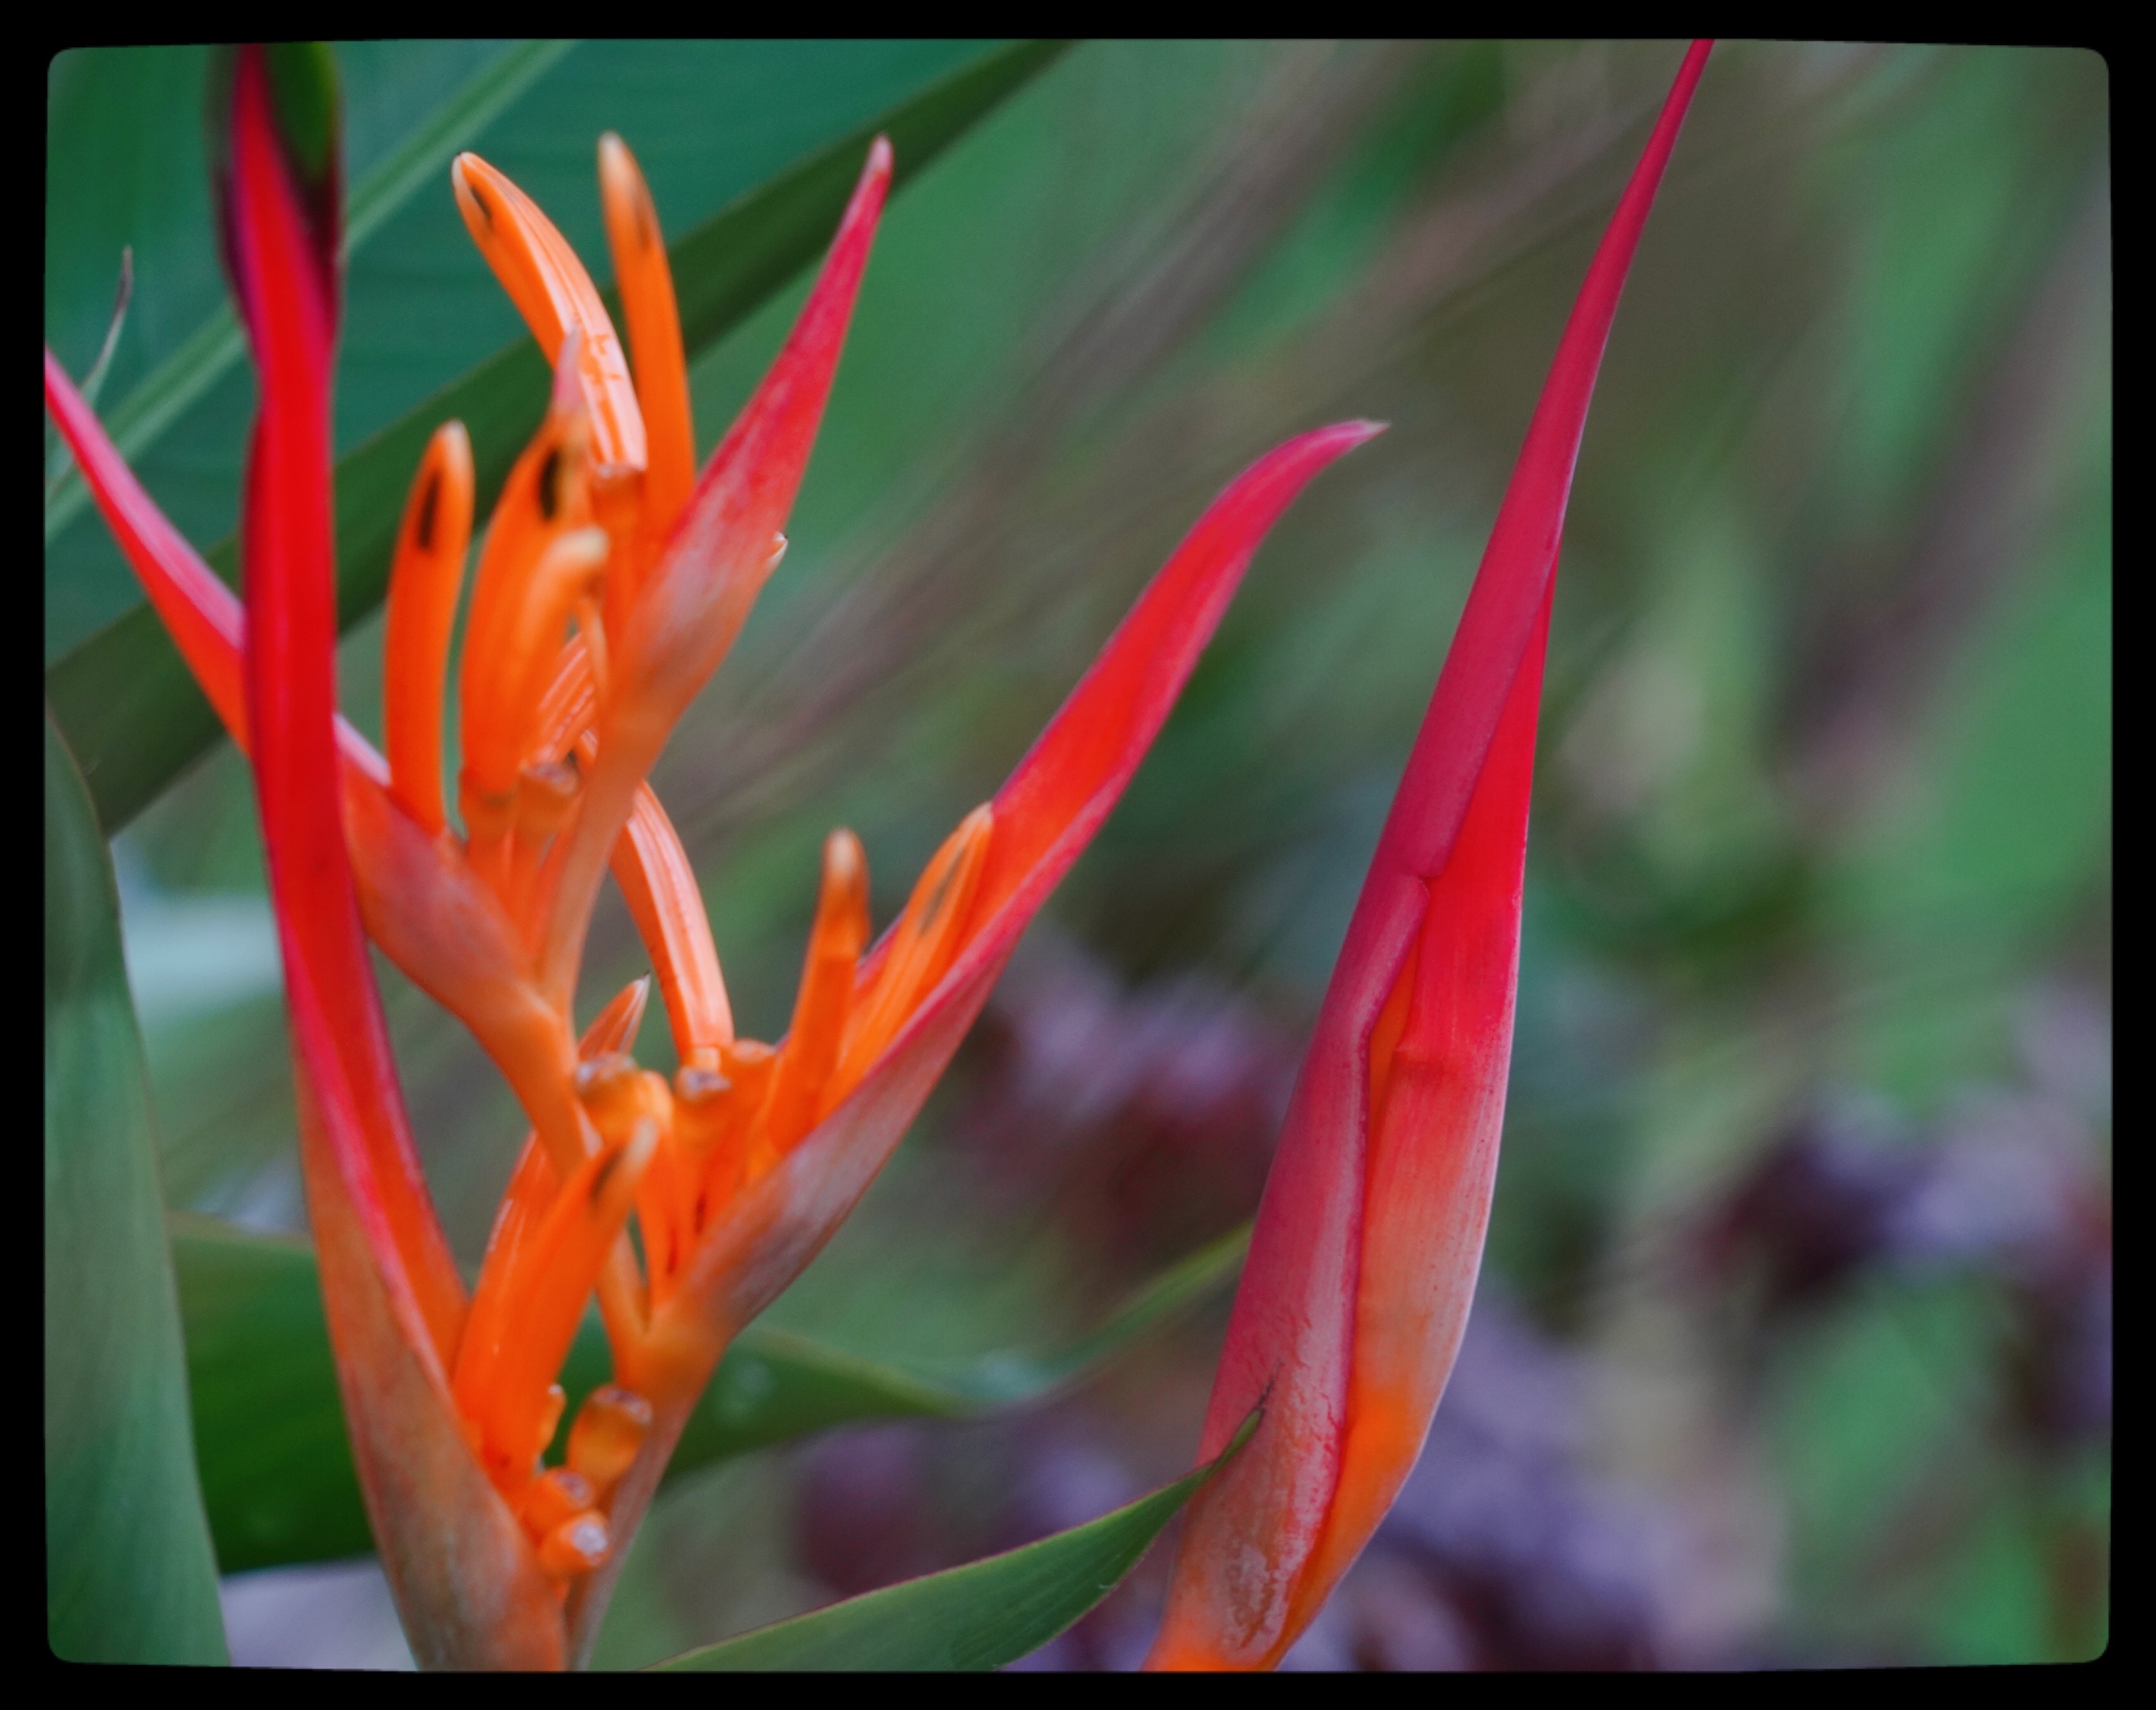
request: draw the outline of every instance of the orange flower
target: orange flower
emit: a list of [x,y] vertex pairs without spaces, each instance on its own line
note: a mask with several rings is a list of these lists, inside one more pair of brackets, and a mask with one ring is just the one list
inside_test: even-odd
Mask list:
[[[393,565],[386,640],[385,761],[334,714],[327,393],[336,314],[335,147],[280,125],[330,102],[283,100],[293,80],[329,88],[324,62],[274,49],[243,51],[234,67],[226,220],[228,260],[263,382],[244,532],[246,612],[148,501],[48,351],[46,398],[110,525],[208,697],[255,766],[302,1092],[302,1157],[355,1459],[414,1654],[439,1666],[562,1666],[587,1650],[622,1554],[690,1410],[731,1338],[794,1278],[845,1216],[917,1112],[1034,913],[1098,827],[1142,757],[1266,530],[1312,475],[1377,429],[1358,422],[1306,434],[1253,465],[1203,516],[1002,791],[965,818],[927,865],[901,917],[871,948],[866,856],[850,832],[833,832],[790,1032],[775,1046],[738,1038],[688,858],[645,778],[675,724],[725,655],[784,547],[783,528],[814,441],[891,176],[891,148],[879,138],[793,334],[700,476],[671,280],[651,198],[625,145],[601,139],[600,187],[629,338],[628,357],[583,264],[509,179],[469,153],[452,171],[467,226],[556,368],[548,414],[506,480],[479,555],[460,666],[459,834],[448,812],[439,760],[450,632],[473,520],[472,456],[459,424],[438,431],[414,480]],[[510,1081],[532,1124],[469,1300],[439,1231],[413,1146],[360,929],[473,1032]],[[649,952],[681,1067],[669,1081],[627,1056],[649,987],[634,983],[578,1039],[571,1010],[593,905],[610,870]],[[583,1404],[561,1467],[542,1464],[564,1402],[555,1376],[594,1290],[613,1348],[616,1380]]]

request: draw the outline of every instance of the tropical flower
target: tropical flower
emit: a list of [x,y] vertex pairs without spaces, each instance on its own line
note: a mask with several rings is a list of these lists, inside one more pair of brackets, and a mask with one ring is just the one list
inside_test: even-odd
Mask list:
[[1543,660],[1564,511],[1594,383],[1630,262],[1709,49],[1692,46],[1582,286],[1382,834],[1313,1031],[1270,1170],[1204,1428],[1200,1459],[1218,1454],[1255,1406],[1264,1417],[1241,1454],[1192,1500],[1152,1666],[1262,1669],[1278,1663],[1360,1553],[1414,1465],[1460,1346],[1479,1267],[1494,1184],[1512,1039],[1526,837]]
[[[581,1657],[674,1443],[730,1338],[800,1272],[866,1189],[947,1064],[1025,927],[1127,784],[1269,526],[1316,472],[1378,429],[1351,422],[1291,439],[1245,470],[1200,518],[1002,790],[965,818],[927,865],[901,917],[870,948],[866,858],[850,832],[832,834],[791,1030],[775,1047],[736,1036],[713,941],[681,844],[645,779],[676,721],[723,657],[785,547],[782,531],[812,446],[890,180],[891,151],[878,139],[807,302],[774,364],[700,475],[671,280],[651,198],[625,144],[602,138],[599,178],[630,354],[583,267],[549,221],[506,177],[468,153],[453,168],[455,196],[480,249],[555,366],[548,413],[505,484],[479,555],[460,668],[459,833],[449,817],[440,763],[446,669],[474,506],[470,447],[454,422],[435,434],[413,483],[393,567],[386,638],[385,758],[334,714],[330,388],[338,307],[335,82],[320,49],[244,49],[232,60],[222,200],[226,256],[261,381],[242,525],[244,610],[148,499],[48,350],[47,403],[162,621],[255,773],[300,1092],[302,1163],[348,1424],[377,1539],[416,1656],[430,1666],[560,1667]],[[416,1157],[365,945],[367,937],[472,1031],[509,1080],[533,1127],[470,1294],[451,1259]],[[611,870],[649,951],[681,1067],[670,1082],[628,1056],[649,987],[632,984],[578,1038],[571,1012],[593,902]],[[563,1466],[542,1464],[564,1403],[555,1374],[596,1291],[616,1369],[573,1420]]]

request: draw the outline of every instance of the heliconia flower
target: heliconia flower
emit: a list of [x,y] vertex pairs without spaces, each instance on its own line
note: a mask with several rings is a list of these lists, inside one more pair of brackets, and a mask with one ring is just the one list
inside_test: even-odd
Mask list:
[[[335,93],[326,60],[305,49],[243,49],[232,62],[223,212],[228,262],[261,378],[242,537],[245,610],[153,506],[48,350],[45,397],[110,526],[211,705],[254,765],[289,990],[309,1201],[355,1458],[384,1564],[417,1658],[428,1666],[560,1667],[581,1658],[674,1443],[731,1338],[796,1276],[858,1199],[923,1103],[1033,915],[1103,821],[1149,747],[1267,530],[1312,475],[1378,429],[1358,421],[1304,434],[1253,464],[1204,513],[999,793],[966,817],[927,865],[901,915],[871,947],[866,855],[850,831],[832,833],[791,1030],[776,1046],[737,1037],[711,934],[685,851],[645,778],[675,723],[724,655],[779,555],[883,203],[892,157],[880,138],[790,338],[700,476],[670,275],[649,195],[625,145],[601,140],[600,184],[630,346],[627,357],[589,276],[552,223],[505,176],[467,153],[452,173],[467,225],[556,368],[547,416],[506,480],[478,559],[459,674],[462,755],[453,826],[440,768],[449,644],[473,521],[472,454],[458,424],[437,433],[415,478],[393,562],[386,636],[385,759],[336,714],[329,390],[336,319]],[[362,932],[473,1031],[513,1086],[532,1127],[469,1297],[434,1216],[394,1071]],[[623,991],[578,1039],[571,1009],[593,900],[610,870],[648,948],[681,1067],[670,1081],[629,1056],[649,983]],[[542,1463],[565,1403],[555,1376],[595,1291],[616,1369],[572,1421],[562,1466]]]
[[1278,1664],[1365,1546],[1416,1461],[1460,1343],[1479,1267],[1494,1184],[1512,1039],[1527,826],[1544,651],[1563,521],[1593,385],[1631,257],[1709,49],[1691,48],[1577,299],[1364,884],[1312,1033],[1270,1173],[1204,1427],[1199,1457],[1217,1455],[1254,1407],[1264,1408],[1260,1425],[1236,1459],[1197,1495],[1188,1511],[1163,1625],[1147,1666],[1170,1668],[1266,1668]]

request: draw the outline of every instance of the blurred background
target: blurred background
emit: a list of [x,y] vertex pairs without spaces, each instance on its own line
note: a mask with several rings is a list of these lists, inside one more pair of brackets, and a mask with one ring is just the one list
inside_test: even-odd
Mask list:
[[[1627,287],[1581,455],[1553,629],[1529,857],[1517,1046],[1491,1239],[1466,1349],[1413,1481],[1290,1666],[1364,1669],[1740,1666],[2087,1658],[2107,1641],[2111,1389],[2111,272],[2107,68],[2086,52],[1728,43],[1712,60]],[[1080,45],[941,157],[891,208],[779,577],[654,776],[696,860],[743,1030],[783,1031],[828,828],[862,834],[882,924],[950,825],[994,789],[1182,531],[1244,462],[1294,431],[1355,414],[1393,429],[1322,478],[1277,529],[1131,793],[1046,911],[893,1168],[773,1317],[843,1345],[938,1355],[1040,1345],[1096,1322],[1136,1286],[1253,1214],[1304,1035],[1584,264],[1681,55],[1676,44]],[[1226,1316],[1224,1291],[1048,1404],[978,1420],[856,1427],[676,1481],[638,1540],[599,1661],[629,1665],[1087,1519],[1188,1466]],[[172,1202],[263,1228],[303,1227],[275,958],[244,768],[224,747],[118,840],[130,964],[149,1045]],[[548,92],[597,72],[656,92],[613,114],[670,210],[665,125],[694,121],[694,80],[749,50],[576,49],[511,105],[476,146],[532,192],[605,279],[588,135],[560,135]],[[426,1164],[454,1240],[475,1261],[523,1127],[505,1089],[463,1034],[382,965]],[[364,1564],[227,1582],[240,1660],[395,1662],[403,1653],[377,1579]],[[507,303],[386,347],[380,373],[341,376],[340,441],[349,444],[515,332]],[[343,49],[355,175],[413,104],[501,47],[386,44]],[[47,251],[47,336],[76,373],[90,367],[110,312],[117,236]],[[1026,1666],[1127,1668],[1148,1643],[1171,1552],[1162,1546],[1106,1604]],[[693,374],[700,439],[713,444],[784,334],[798,286],[709,352]],[[348,353],[408,254],[455,219],[444,182],[354,259]],[[115,568],[93,520],[48,553],[47,643],[95,606]],[[151,483],[198,542],[230,528],[237,493],[173,454]],[[198,144],[157,218],[201,236],[162,288],[215,297]],[[624,911],[609,901],[593,939],[582,1014],[644,969]],[[375,728],[381,633],[368,624],[342,650],[344,704]],[[239,372],[184,438],[236,444],[249,398]],[[157,50],[170,100],[198,110],[200,54]],[[655,1016],[639,1053],[673,1066]]]

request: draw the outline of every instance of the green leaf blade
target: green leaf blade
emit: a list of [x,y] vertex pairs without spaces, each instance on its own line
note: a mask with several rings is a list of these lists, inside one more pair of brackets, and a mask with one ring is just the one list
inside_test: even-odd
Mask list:
[[[372,1542],[346,1436],[313,1255],[304,1242],[247,1233],[210,1218],[176,1215],[170,1220],[202,1487],[219,1566],[226,1572],[362,1553]],[[1034,1402],[1096,1370],[1141,1335],[1233,1280],[1248,1238],[1246,1229],[1201,1250],[1142,1289],[1094,1332],[1042,1352],[994,1352],[972,1360],[912,1365],[870,1358],[797,1333],[752,1325],[732,1345],[705,1394],[670,1463],[669,1476],[860,1420],[967,1416]],[[561,1374],[570,1399],[553,1452],[557,1458],[578,1400],[610,1377],[611,1358],[596,1315],[588,1316]]]
[[1164,1487],[1096,1520],[1000,1554],[875,1591],[654,1665],[669,1671],[980,1671],[1001,1667],[1046,1645],[1101,1601],[1136,1564],[1175,1513],[1245,1443],[1259,1416],[1254,1413],[1218,1459]]
[[228,1661],[208,1531],[194,1469],[180,1320],[163,1226],[146,1079],[121,955],[113,873],[82,779],[49,717],[45,742],[44,1465],[49,1642],[68,1661],[213,1664]]

